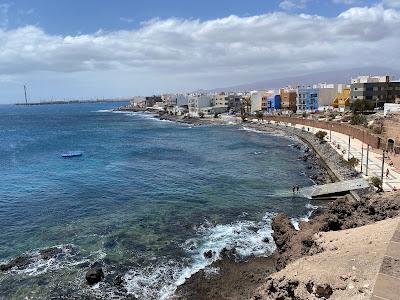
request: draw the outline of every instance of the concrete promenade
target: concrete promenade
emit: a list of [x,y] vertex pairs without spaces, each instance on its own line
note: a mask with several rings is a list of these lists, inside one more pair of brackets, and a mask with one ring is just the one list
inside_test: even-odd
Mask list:
[[[360,162],[356,169],[361,172],[361,166],[364,178],[368,180],[373,177],[381,178],[382,164],[382,153],[376,153],[370,150],[368,154],[368,164],[367,161],[367,145],[356,139],[350,137],[350,153],[349,150],[349,136],[347,135],[332,131],[330,132],[324,129],[300,125],[293,126],[294,124],[292,126],[302,130],[308,131],[312,133],[316,133],[320,130],[327,132],[326,141],[346,160],[353,157],[357,158]],[[393,167],[389,166],[388,159],[385,158],[383,186],[384,191],[391,191],[395,188],[400,191],[400,171]],[[389,169],[389,174],[386,178],[386,170]],[[281,125],[286,126],[286,124],[278,123]],[[273,120],[271,123],[275,123]]]
[[400,300],[400,221],[394,234],[391,240],[389,241],[385,256],[383,257],[383,261],[381,267],[377,276],[372,298],[374,300]]

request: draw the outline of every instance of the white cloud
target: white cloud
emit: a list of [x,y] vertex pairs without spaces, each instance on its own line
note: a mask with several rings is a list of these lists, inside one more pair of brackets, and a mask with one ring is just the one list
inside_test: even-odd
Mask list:
[[121,22],[132,23],[135,21],[131,18],[121,17],[119,18]]
[[338,4],[354,5],[358,4],[362,4],[362,0],[333,0],[333,3]]
[[[100,31],[93,34],[71,36],[51,35],[36,26],[28,26],[12,30],[0,29],[0,75],[18,77],[21,82],[34,80],[62,82],[65,90],[60,89],[57,93],[82,93],[85,84],[96,87],[103,93],[120,88],[126,92],[128,84],[132,94],[152,93],[156,91],[207,88],[283,76],[342,68],[360,67],[370,65],[400,68],[398,59],[400,15],[399,11],[379,5],[374,7],[352,8],[333,18],[300,14],[274,13],[248,17],[231,16],[224,18],[206,21],[177,19],[151,20],[142,24],[138,30],[106,32]],[[74,81],[74,89],[66,87]]]
[[285,0],[280,2],[279,7],[284,10],[300,9],[304,9],[305,8],[308,1],[309,0]]

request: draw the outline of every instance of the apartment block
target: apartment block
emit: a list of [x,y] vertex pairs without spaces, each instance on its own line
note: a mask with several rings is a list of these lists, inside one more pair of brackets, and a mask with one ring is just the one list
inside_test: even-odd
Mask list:
[[288,88],[283,88],[285,89],[280,89],[281,104],[281,108],[284,109],[286,109],[294,111],[296,110],[296,105],[297,93],[296,89]]
[[338,92],[336,95],[332,104],[333,107],[338,109],[339,111],[343,112],[350,109],[350,93],[351,89],[346,87],[347,88],[344,88],[342,92]]
[[199,112],[203,109],[208,108],[212,106],[212,97],[208,95],[190,95],[188,98],[188,104],[189,114],[192,116],[197,117],[199,116]]
[[299,111],[313,111],[317,110],[319,106],[318,102],[319,94],[319,88],[308,87],[304,87],[302,88],[298,88],[297,91],[297,101],[296,103],[298,112]]
[[400,99],[400,82],[392,81],[392,77],[388,76],[362,76],[352,79],[350,95],[350,101],[353,102],[357,100],[361,100],[366,102],[370,108],[376,107],[383,107],[385,103],[395,103],[396,99]]

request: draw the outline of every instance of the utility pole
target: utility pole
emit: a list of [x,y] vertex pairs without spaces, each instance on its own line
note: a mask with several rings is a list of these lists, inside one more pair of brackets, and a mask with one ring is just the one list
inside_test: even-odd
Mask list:
[[381,179],[382,189],[383,187],[383,182],[384,174],[384,170],[385,154],[385,150],[383,150],[382,162],[381,175]]
[[26,106],[28,103],[27,94],[27,90],[26,85],[24,85],[24,89],[25,101]]
[[364,142],[364,137],[365,133],[363,129],[363,134],[362,145],[361,160],[361,174],[363,171],[363,164],[364,148],[363,146]]
[[368,172],[369,160],[369,149],[370,147],[368,143],[367,146],[367,150],[366,165],[366,174],[364,175],[368,176]]
[[348,160],[350,160],[350,156],[351,146],[351,138],[349,134],[349,137],[348,142],[349,140],[348,145]]

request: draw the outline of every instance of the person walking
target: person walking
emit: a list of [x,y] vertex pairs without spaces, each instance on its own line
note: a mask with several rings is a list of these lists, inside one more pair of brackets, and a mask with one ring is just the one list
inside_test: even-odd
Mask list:
[[299,191],[299,185],[296,185],[296,190],[298,194]]
[[295,192],[295,190],[296,188],[294,184],[292,187],[293,195]]

